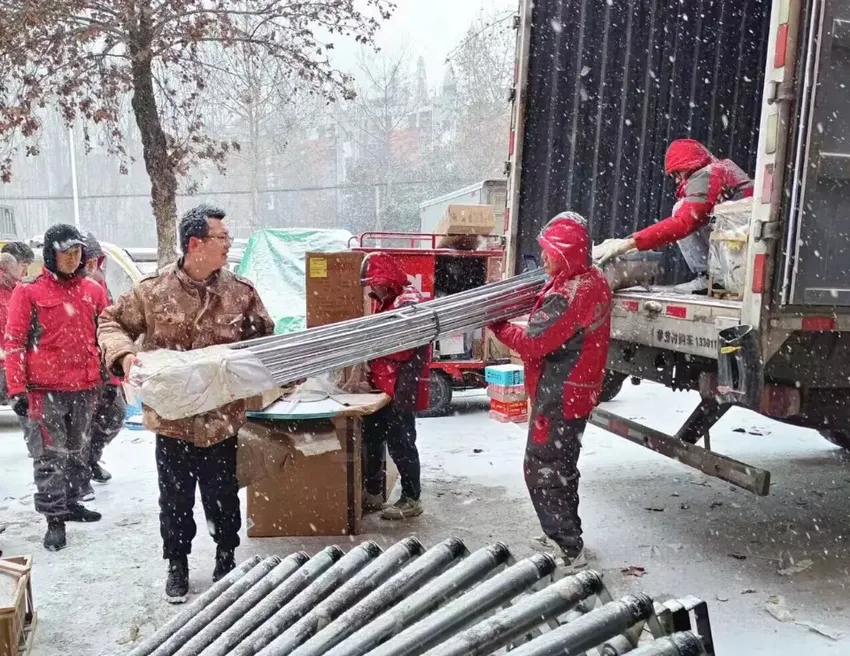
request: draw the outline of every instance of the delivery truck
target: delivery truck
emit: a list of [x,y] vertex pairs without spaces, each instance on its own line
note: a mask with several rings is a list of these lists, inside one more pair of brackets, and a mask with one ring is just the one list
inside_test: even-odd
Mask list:
[[669,285],[684,281],[686,270],[674,245],[664,251],[662,284],[616,291],[608,379],[609,393],[627,378],[658,382],[674,390],[697,390],[701,401],[676,435],[668,435],[599,409],[592,422],[623,437],[761,495],[769,493],[770,473],[712,451],[709,429],[733,405],[785,422],[812,428],[837,445],[850,449],[850,258],[850,4],[845,0],[717,0],[705,3],[669,3],[650,0],[609,3],[592,0],[521,1],[517,22],[517,64],[513,88],[507,212],[508,267],[519,271],[538,255],[536,236],[548,218],[564,210],[578,211],[588,219],[594,242],[625,236],[670,214],[675,190],[663,171],[664,152],[672,139],[689,136],[705,143],[716,156],[732,158],[754,178],[755,198],[732,209],[745,219],[739,248],[741,288],[717,297],[674,293]]

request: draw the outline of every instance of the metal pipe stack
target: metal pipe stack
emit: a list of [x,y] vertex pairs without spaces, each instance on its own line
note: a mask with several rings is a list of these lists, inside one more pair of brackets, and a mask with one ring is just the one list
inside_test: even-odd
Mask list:
[[323,326],[292,334],[272,336],[234,344],[232,348],[250,350],[267,367],[277,385],[281,385],[397,352],[425,345],[440,337],[471,331],[493,323],[518,317],[530,311],[544,283],[545,273],[537,270],[461,293],[388,312]]

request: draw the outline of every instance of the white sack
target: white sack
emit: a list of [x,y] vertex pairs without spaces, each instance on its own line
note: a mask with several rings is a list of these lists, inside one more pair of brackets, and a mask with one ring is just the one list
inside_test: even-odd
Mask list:
[[167,420],[177,420],[205,413],[235,401],[260,395],[276,386],[268,370],[252,352],[243,349],[235,350],[223,345],[189,351],[157,350],[138,354],[138,362],[131,370],[130,381],[136,388],[143,403],[156,411],[158,415]]

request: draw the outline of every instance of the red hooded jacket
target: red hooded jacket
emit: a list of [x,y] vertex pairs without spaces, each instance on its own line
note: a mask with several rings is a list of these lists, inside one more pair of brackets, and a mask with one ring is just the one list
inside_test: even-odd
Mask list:
[[5,270],[0,269],[0,363],[5,359],[5,344],[4,333],[8,315],[8,308],[11,301],[12,293],[19,281]]
[[[416,349],[410,349],[387,356],[375,359],[370,362],[370,376],[372,385],[376,388],[392,397],[394,405],[401,410],[410,412],[428,409],[430,398],[430,381],[429,372],[430,348],[426,346]],[[377,285],[388,288],[391,293],[390,297],[382,301],[372,296],[372,314],[394,310],[422,302],[422,295],[410,284],[406,275],[394,259],[385,253],[369,253],[364,260],[361,269],[361,282],[364,287]]]
[[97,388],[103,384],[101,360],[96,338],[97,317],[107,306],[107,297],[100,285],[78,274],[69,279],[63,279],[45,269],[34,281],[23,281],[13,290],[5,329],[6,371],[9,397],[33,390],[82,391]]
[[525,386],[533,405],[534,439],[545,443],[549,435],[549,421],[553,419],[578,419],[588,417],[597,405],[603,382],[610,338],[612,295],[609,285],[601,272],[590,264],[590,242],[583,218],[576,214],[568,212],[555,216],[544,229],[538,241],[542,248],[561,262],[561,269],[545,286],[532,309],[526,329],[509,323],[496,324],[492,329],[498,339],[521,356],[525,366]]
[[671,142],[666,155],[665,168],[667,175],[682,173],[685,178],[676,191],[677,202],[670,217],[632,235],[638,250],[652,250],[679,241],[708,224],[715,205],[728,200],[737,200],[753,197],[753,183],[744,171],[730,160],[716,160],[705,146],[693,139],[679,139]]

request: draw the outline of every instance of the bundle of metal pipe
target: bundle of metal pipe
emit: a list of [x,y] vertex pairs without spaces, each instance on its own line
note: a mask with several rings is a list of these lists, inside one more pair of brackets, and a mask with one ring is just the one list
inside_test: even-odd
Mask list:
[[[375,542],[365,542],[346,553],[332,545],[310,558],[305,554],[250,560],[219,582],[132,652],[130,656],[482,656],[513,647],[512,654],[525,655],[604,653],[662,656],[698,656],[710,651],[682,618],[682,601],[675,605],[676,621],[660,615],[665,607],[638,593],[612,602],[599,573],[590,571],[552,581],[557,565],[552,557],[540,554],[515,563],[507,547],[499,542],[470,554],[460,539],[450,538],[427,551],[416,538],[408,538],[382,551]],[[657,613],[659,618],[646,624],[655,639],[637,649],[634,644],[644,622]],[[667,625],[672,635],[663,635]]]
[[255,354],[270,372],[275,382],[280,385],[401,351],[426,345],[442,336],[468,332],[496,322],[518,317],[529,312],[546,278],[543,271],[533,271],[513,278],[449,296],[393,311],[323,326],[287,335],[279,335],[252,340],[233,345],[233,349],[246,349]]

